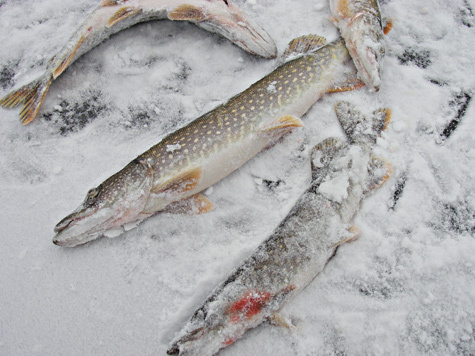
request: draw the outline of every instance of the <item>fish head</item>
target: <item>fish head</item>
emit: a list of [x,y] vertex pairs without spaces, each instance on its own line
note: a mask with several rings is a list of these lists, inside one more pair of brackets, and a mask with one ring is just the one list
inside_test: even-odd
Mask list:
[[[345,40],[347,47],[356,67],[360,78],[371,92],[379,91],[381,80],[381,63],[385,53],[385,48],[383,44],[383,39],[382,30],[379,26],[369,25],[367,16],[363,16],[353,20],[353,23],[346,32]],[[377,21],[373,19],[372,21]]]
[[266,58],[275,58],[277,54],[277,48],[274,42],[267,32],[255,22],[237,6],[233,4],[230,0],[202,0],[205,4],[201,9],[201,18],[194,23],[206,30],[217,33],[226,38],[248,52]]
[[74,211],[59,222],[55,227],[56,234],[53,239],[53,243],[60,246],[70,247],[86,243],[99,237],[109,230],[117,228],[129,222],[135,221],[142,210],[149,196],[152,181],[151,172],[147,167],[137,162],[133,161],[121,171],[112,176],[98,186],[89,190],[83,203]]

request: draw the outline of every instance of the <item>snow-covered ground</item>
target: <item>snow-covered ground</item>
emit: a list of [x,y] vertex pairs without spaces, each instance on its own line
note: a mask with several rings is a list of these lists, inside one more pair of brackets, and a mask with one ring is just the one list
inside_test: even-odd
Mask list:
[[[248,332],[240,341],[222,351],[221,355],[466,355],[475,353],[475,108],[470,100],[475,92],[475,5],[472,0],[434,1],[387,0],[381,3],[382,14],[393,19],[394,27],[387,37],[381,91],[369,94],[367,89],[324,96],[303,118],[306,128],[296,131],[279,144],[261,154],[207,192],[218,208],[202,216],[156,215],[134,229],[114,239],[102,238],[79,248],[61,248],[52,244],[54,225],[80,204],[88,191],[166,135],[248,87],[274,68],[278,60],[265,60],[249,55],[224,39],[188,23],[161,21],[146,23],[121,32],[82,57],[52,85],[37,120],[25,127],[20,125],[17,110],[0,109],[0,227],[0,355],[164,355],[169,342],[199,304],[226,275],[270,234],[306,187],[310,179],[308,153],[312,146],[328,136],[343,136],[332,108],[336,100],[348,100],[367,113],[384,106],[393,110],[392,122],[378,143],[377,154],[393,163],[393,175],[386,184],[364,201],[354,223],[363,231],[358,241],[341,247],[322,273],[281,312],[297,326],[291,330],[264,325]],[[41,68],[97,4],[96,0],[4,0],[0,2],[0,97]],[[237,4],[269,31],[281,53],[292,38],[312,32],[334,40],[339,34],[330,21],[327,0],[236,0]]]

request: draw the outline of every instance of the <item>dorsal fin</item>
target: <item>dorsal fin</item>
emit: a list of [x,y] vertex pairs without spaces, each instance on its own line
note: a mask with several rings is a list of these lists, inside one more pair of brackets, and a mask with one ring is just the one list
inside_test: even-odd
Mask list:
[[110,28],[111,27],[115,25],[117,23],[125,19],[138,14],[142,11],[140,8],[128,7],[123,7],[118,10],[114,14],[108,21],[106,27]]
[[323,46],[327,43],[326,39],[324,37],[313,34],[309,34],[311,35],[306,35],[296,38],[289,42],[287,49],[284,52],[281,58],[281,61],[284,62],[293,57],[314,51]]
[[203,11],[199,8],[195,6],[187,4],[183,4],[169,12],[168,17],[171,20],[194,21],[199,22],[205,20],[206,16]]

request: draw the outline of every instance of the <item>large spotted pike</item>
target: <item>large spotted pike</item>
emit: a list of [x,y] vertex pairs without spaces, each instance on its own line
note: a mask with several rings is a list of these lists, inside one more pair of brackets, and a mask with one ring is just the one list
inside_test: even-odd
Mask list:
[[368,119],[346,102],[341,102],[336,105],[337,116],[349,139],[349,143],[330,137],[314,147],[311,157],[312,180],[308,189],[300,198],[287,216],[270,236],[215,289],[175,338],[168,351],[168,355],[208,356],[233,343],[249,329],[269,319],[284,326],[286,321],[274,314],[306,286],[321,272],[340,244],[355,238],[359,230],[349,225],[366,193],[382,184],[389,176],[391,167],[383,160],[373,157],[372,150],[378,136],[388,123],[390,115],[389,109],[376,110]]
[[381,83],[381,63],[385,53],[385,47],[382,33],[387,34],[392,27],[392,23],[390,22],[383,26],[378,0],[330,0],[330,7],[335,25],[339,28],[341,35],[345,40],[348,49],[357,69],[359,77],[370,91],[378,91]]
[[127,230],[129,222],[139,221],[165,208],[173,210],[203,212],[211,209],[211,203],[198,193],[214,184],[235,170],[263,149],[271,145],[290,130],[303,125],[300,118],[326,91],[351,89],[359,84],[348,87],[335,87],[335,80],[339,79],[346,73],[349,66],[354,69],[342,39],[322,46],[324,39],[316,36],[306,36],[292,41],[287,52],[307,52],[300,57],[287,62],[237,96],[163,139],[97,187],[89,191],[85,200],[74,212],[62,220],[55,228],[57,234],[52,241],[57,245],[74,246],[95,239],[108,230],[119,228],[125,224]]
[[258,25],[229,0],[103,0],[85,20],[62,48],[51,59],[40,77],[1,98],[0,105],[7,108],[13,108],[23,104],[20,114],[20,120],[22,124],[27,124],[36,117],[50,84],[81,56],[115,33],[141,22],[162,19],[189,21],[206,30],[220,34],[241,48],[251,53],[268,58],[275,58],[277,51],[275,44],[267,32]]

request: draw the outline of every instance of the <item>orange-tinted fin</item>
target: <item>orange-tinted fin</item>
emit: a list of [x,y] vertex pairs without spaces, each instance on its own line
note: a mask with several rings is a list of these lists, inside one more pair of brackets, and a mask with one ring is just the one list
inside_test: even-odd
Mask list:
[[160,193],[168,191],[175,193],[180,193],[186,191],[192,190],[198,185],[201,180],[202,175],[202,171],[201,167],[190,170],[172,178],[167,181],[154,189],[153,188],[153,193]]
[[282,62],[286,61],[289,57],[300,54],[304,54],[309,52],[314,51],[323,46],[328,42],[324,37],[312,34],[296,38],[290,41],[287,48],[282,55],[281,60]]
[[291,322],[280,315],[276,313],[274,313],[268,318],[268,322],[272,325],[285,328],[289,330],[293,328],[294,327]]
[[335,83],[332,87],[327,90],[327,93],[333,93],[350,91],[355,90],[361,88],[365,85],[364,82],[363,82],[355,77],[353,78],[348,79],[342,83]]
[[383,31],[384,35],[386,35],[390,32],[393,27],[393,20],[391,19],[384,19],[384,24]]
[[345,243],[354,241],[358,238],[361,231],[358,227],[354,226],[350,226],[347,231],[349,235],[336,243],[330,246],[330,248],[338,247],[339,246]]
[[375,124],[379,122],[380,127],[374,128],[379,132],[386,130],[389,124],[391,119],[392,113],[391,109],[387,108],[383,108],[375,111],[373,113],[374,116],[380,120],[374,120]]
[[206,17],[202,10],[192,5],[184,4],[179,6],[170,12],[169,11],[168,18],[171,20],[195,21],[199,22],[205,20]]
[[0,99],[0,106],[7,108],[13,108],[21,104],[24,104],[20,113],[20,122],[25,125],[32,121],[35,117],[40,108],[47,91],[53,79],[51,75],[48,73],[35,81],[22,87],[18,90],[14,91]]
[[69,65],[71,61],[74,57],[77,51],[86,38],[83,34],[69,56],[65,59],[63,60],[59,66],[57,66],[53,73],[53,79],[55,79],[64,72],[64,71]]
[[267,126],[262,129],[261,132],[266,133],[279,134],[283,130],[287,131],[297,127],[302,127],[303,123],[300,118],[290,115],[284,115],[274,122]]
[[185,199],[169,204],[165,209],[166,212],[177,214],[196,215],[203,214],[212,211],[214,208],[214,204],[207,198],[201,194],[195,194],[189,198]]
[[101,2],[100,6],[103,7],[109,7],[114,6],[121,5],[128,1],[129,0],[105,0]]
[[106,25],[109,28],[113,26],[119,22],[125,19],[138,14],[142,11],[141,9],[132,7],[122,7],[109,19]]
[[367,190],[374,190],[378,188],[384,184],[388,180],[392,173],[392,167],[390,163],[386,160],[382,158],[376,157],[372,157],[369,168],[369,180],[366,185],[368,186]]

